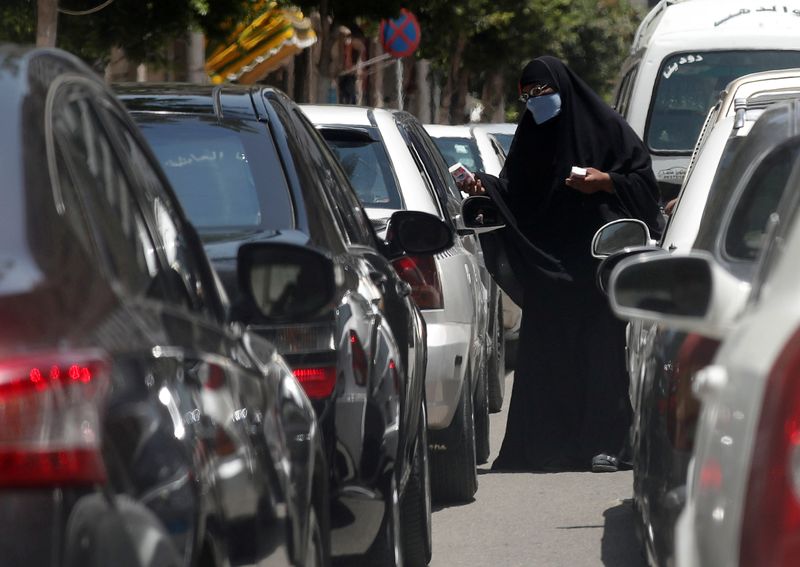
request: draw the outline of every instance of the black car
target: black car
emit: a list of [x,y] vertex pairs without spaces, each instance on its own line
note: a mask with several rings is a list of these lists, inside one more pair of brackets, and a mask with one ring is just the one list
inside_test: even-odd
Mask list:
[[[332,549],[334,556],[361,557],[377,564],[397,564],[426,565],[431,556],[430,525],[430,497],[424,392],[426,342],[424,322],[410,297],[410,287],[398,277],[389,261],[406,253],[432,254],[452,245],[452,231],[434,216],[404,210],[393,217],[386,242],[378,240],[344,172],[322,139],[297,106],[281,92],[270,88],[232,86],[128,85],[117,89],[153,148],[199,233],[235,304],[240,321],[276,343],[312,399],[323,429],[331,472]],[[237,249],[254,242],[297,243],[327,252],[340,269],[344,295],[328,313],[312,324],[295,325],[289,318],[279,326],[264,320],[247,302],[238,301]],[[270,282],[262,281],[263,293],[277,304],[282,300],[271,294]],[[296,298],[307,293],[300,281]]]
[[[4,565],[127,566],[319,565],[328,562],[327,469],[313,408],[294,377],[269,343],[230,322],[229,310],[196,233],[187,222],[163,174],[127,113],[100,79],[76,58],[57,50],[36,50],[0,45],[0,169],[4,174],[0,229],[0,529],[0,556]],[[322,255],[315,256],[320,281],[332,296],[319,301],[332,300],[334,268]],[[256,254],[272,250],[264,245],[241,264],[242,276],[272,269]]]

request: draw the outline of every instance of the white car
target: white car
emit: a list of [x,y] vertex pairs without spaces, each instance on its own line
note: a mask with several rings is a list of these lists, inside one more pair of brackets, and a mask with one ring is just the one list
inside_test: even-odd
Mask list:
[[488,428],[489,392],[504,380],[498,354],[502,344],[502,314],[499,309],[500,297],[483,285],[486,278],[478,260],[479,244],[474,233],[464,227],[460,214],[461,196],[440,154],[416,118],[407,113],[359,107],[330,105],[326,106],[302,106],[303,110],[330,144],[351,180],[380,236],[385,232],[387,219],[397,210],[404,209],[432,213],[453,226],[459,235],[453,247],[431,259],[404,257],[394,262],[399,274],[410,284],[427,325],[428,355],[426,386],[433,492],[437,500],[463,501],[471,498],[477,487],[476,462],[485,462],[489,452]]
[[732,80],[742,75],[769,70],[800,67],[800,17],[800,0],[783,0],[779,2],[765,2],[761,0],[661,0],[641,22],[631,47],[629,56],[622,67],[614,99],[614,106],[644,141],[651,152],[654,171],[666,202],[674,197],[687,170],[689,159],[708,110],[724,87]]
[[[678,529],[677,564],[690,566],[795,565],[799,557],[795,543],[781,547],[783,535],[798,540],[800,524],[784,524],[778,519],[799,510],[794,484],[800,476],[790,429],[780,413],[782,407],[796,409],[795,389],[776,393],[791,403],[762,406],[764,388],[783,344],[797,329],[797,319],[791,319],[792,303],[772,304],[769,320],[755,314],[772,291],[765,276],[776,266],[776,252],[790,245],[789,231],[797,212],[800,189],[797,173],[800,162],[800,100],[773,104],[757,119],[748,136],[722,156],[729,163],[724,174],[716,179],[692,251],[679,254],[639,254],[622,261],[612,272],[609,285],[611,305],[619,317],[652,321],[667,327],[724,341],[712,366],[692,375],[692,388],[702,404],[687,488],[673,491],[674,500],[687,499]],[[785,550],[794,550],[793,559],[781,563],[773,560]],[[796,274],[796,257],[785,253],[788,269]],[[757,330],[747,328],[751,319],[762,321]],[[788,285],[797,290],[797,277]],[[790,535],[780,531],[789,525]],[[779,362],[778,371],[788,369]]]
[[489,134],[492,134],[502,147],[506,155],[509,153],[512,141],[517,128],[517,123],[481,123],[474,126],[474,130],[477,132],[485,132]]
[[[648,554],[653,565],[669,565],[674,547],[674,526],[684,501],[688,467],[700,405],[690,392],[694,371],[709,363],[718,348],[718,341],[701,333],[686,333],[666,322],[632,318],[628,330],[627,344],[631,399],[634,409],[631,432],[631,443],[633,451],[634,504]],[[684,255],[704,246],[703,241],[718,228],[725,207],[735,197],[735,183],[750,175],[751,171],[742,171],[740,148],[747,144],[750,136],[764,131],[752,128],[766,107],[779,101],[793,99],[800,91],[800,70],[751,74],[732,82],[709,113],[673,214],[660,245],[649,247],[666,255]],[[733,269],[744,284],[749,281],[750,265],[742,260]],[[616,226],[634,221],[617,221]]]
[[[449,167],[459,162],[471,171],[480,171],[498,176],[502,170],[505,162],[506,152],[493,131],[508,131],[507,126],[512,126],[511,137],[516,129],[516,125],[464,125],[458,126],[448,125],[426,124],[425,128],[438,147]],[[504,336],[508,351],[507,361],[509,366],[514,366],[522,316],[520,307],[515,304],[508,295],[502,292],[503,326],[505,330]]]

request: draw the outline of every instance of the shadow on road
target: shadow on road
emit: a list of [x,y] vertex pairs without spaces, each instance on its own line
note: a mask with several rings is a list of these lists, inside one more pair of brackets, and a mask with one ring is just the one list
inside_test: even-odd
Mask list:
[[601,547],[601,561],[607,567],[645,567],[646,564],[640,543],[636,535],[634,508],[630,499],[620,501],[617,505],[603,511],[603,516],[605,521]]

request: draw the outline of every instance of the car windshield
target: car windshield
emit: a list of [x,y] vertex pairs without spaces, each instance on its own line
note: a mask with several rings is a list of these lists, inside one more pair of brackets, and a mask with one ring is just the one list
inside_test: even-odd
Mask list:
[[451,166],[459,162],[472,172],[479,171],[483,171],[484,167],[475,140],[471,138],[459,137],[431,137],[443,156],[448,166]]
[[339,139],[335,134],[323,131],[323,135],[339,161],[350,180],[363,206],[367,207],[395,209],[401,208],[401,200],[391,164],[383,144],[378,141],[371,141]]
[[741,76],[756,72],[800,66],[800,51],[719,51],[718,52],[682,53],[665,58],[660,71],[646,135],[647,142],[651,150],[688,153],[692,151],[709,109],[729,82]]
[[[160,163],[191,222],[201,229],[293,228],[293,216],[290,196],[279,160],[268,135],[257,130],[260,125],[238,120],[218,121],[213,117],[137,112],[134,116]],[[261,194],[268,190],[268,198]]]
[[493,133],[494,137],[496,138],[503,148],[507,156],[508,155],[514,135],[512,134],[497,133]]

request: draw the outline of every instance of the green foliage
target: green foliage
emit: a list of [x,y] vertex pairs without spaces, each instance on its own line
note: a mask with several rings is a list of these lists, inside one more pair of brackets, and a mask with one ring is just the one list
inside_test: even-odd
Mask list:
[[[228,27],[246,13],[249,5],[241,0],[116,0],[107,7],[93,14],[82,16],[59,14],[58,21],[57,46],[75,53],[90,63],[101,66],[107,62],[112,47],[123,47],[127,56],[133,62],[160,62],[163,56],[165,44],[184,35],[187,29],[200,27],[212,38],[224,36]],[[2,0],[0,11],[0,41],[11,41],[21,43],[34,43],[36,38],[36,0]],[[87,10],[96,7],[100,0],[60,0],[60,7],[75,11]]]

